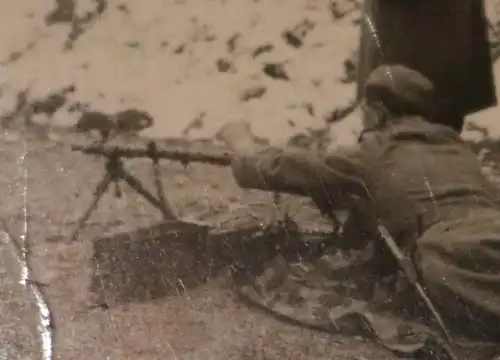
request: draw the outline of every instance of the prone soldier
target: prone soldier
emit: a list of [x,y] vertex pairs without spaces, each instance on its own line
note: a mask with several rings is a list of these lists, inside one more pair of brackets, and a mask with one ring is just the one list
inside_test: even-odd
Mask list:
[[454,130],[447,126],[427,121],[433,110],[434,87],[432,82],[419,72],[401,65],[380,66],[368,76],[364,87],[363,104],[373,126],[363,133],[357,146],[340,152],[323,155],[315,154],[300,149],[261,147],[254,146],[248,123],[231,123],[218,134],[235,152],[232,167],[235,178],[241,187],[310,196],[324,212],[333,211],[350,194],[365,200],[369,205],[370,218],[381,221],[398,244],[412,258],[421,281],[449,325],[455,325],[472,330],[470,335],[483,339],[500,340],[500,209],[495,202],[496,190],[481,172],[481,166],[475,154]]

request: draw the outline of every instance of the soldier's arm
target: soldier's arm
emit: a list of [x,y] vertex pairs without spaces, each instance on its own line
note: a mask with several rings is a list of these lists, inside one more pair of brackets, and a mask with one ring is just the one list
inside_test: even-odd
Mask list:
[[275,148],[266,148],[262,149],[254,149],[238,154],[232,164],[233,173],[239,185],[244,188],[256,189],[274,192],[281,192],[298,195],[316,197],[324,195],[330,197],[347,193],[358,193],[364,190],[363,180],[365,168],[362,153],[355,149],[344,150],[324,156],[318,155],[306,150],[289,148],[285,149]]

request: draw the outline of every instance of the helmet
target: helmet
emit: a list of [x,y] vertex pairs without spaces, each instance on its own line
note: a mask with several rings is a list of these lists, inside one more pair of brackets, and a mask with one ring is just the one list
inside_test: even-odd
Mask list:
[[385,105],[388,108],[400,112],[414,113],[422,115],[426,115],[430,114],[433,102],[434,89],[433,83],[424,75],[417,71],[402,65],[384,65],[374,69],[368,77],[364,87],[364,94],[367,102],[378,101]]

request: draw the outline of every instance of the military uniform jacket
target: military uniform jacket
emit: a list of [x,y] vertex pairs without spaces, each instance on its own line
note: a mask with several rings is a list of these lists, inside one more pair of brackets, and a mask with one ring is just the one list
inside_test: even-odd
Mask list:
[[361,139],[359,147],[339,153],[321,156],[301,149],[285,149],[269,148],[242,156],[233,163],[233,171],[236,179],[241,187],[309,196],[317,200],[328,196],[332,207],[340,205],[347,194],[353,194],[371,202],[374,216],[383,221],[393,236],[397,238],[412,236],[440,220],[460,215],[463,209],[474,207],[494,207],[495,190],[483,175],[476,156],[454,131],[444,126],[427,122],[423,119],[415,117],[398,120],[393,126],[384,130],[369,132]]

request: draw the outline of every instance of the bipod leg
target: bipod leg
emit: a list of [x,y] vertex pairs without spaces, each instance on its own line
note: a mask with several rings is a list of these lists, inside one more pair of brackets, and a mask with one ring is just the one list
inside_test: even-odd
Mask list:
[[121,178],[133,189],[141,195],[152,204],[152,205],[160,210],[165,220],[173,220],[177,219],[175,215],[172,210],[168,208],[163,206],[161,202],[157,199],[145,188],[143,186],[137,179],[123,170]]
[[71,238],[73,241],[76,240],[79,234],[85,223],[90,217],[92,213],[97,207],[100,200],[104,194],[107,190],[109,186],[112,181],[112,177],[110,173],[106,173],[100,183],[98,184],[94,193],[94,198],[91,204],[86,211],[77,222],[76,228]]
[[172,217],[176,218],[172,207],[166,198],[163,189],[163,187],[159,170],[159,159],[157,155],[157,149],[155,141],[151,141],[148,145],[148,151],[153,163],[153,173],[157,195],[157,198],[162,208],[162,212],[164,220],[168,220]]

